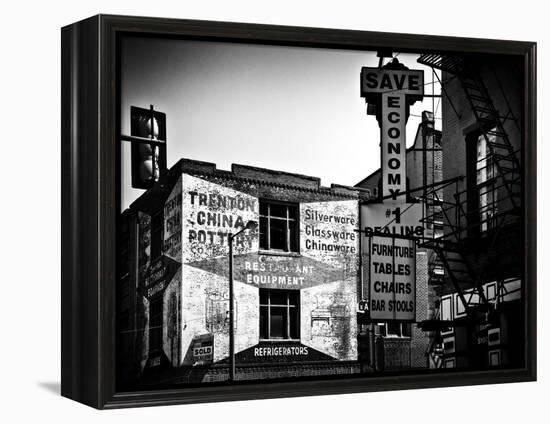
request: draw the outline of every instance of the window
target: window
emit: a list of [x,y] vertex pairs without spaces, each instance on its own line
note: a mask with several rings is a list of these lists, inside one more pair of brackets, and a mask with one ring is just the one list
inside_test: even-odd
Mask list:
[[500,350],[494,350],[488,352],[489,358],[489,366],[493,367],[500,366],[501,362],[501,359]]
[[260,201],[260,248],[266,250],[274,250],[288,252],[298,252],[298,208],[296,205],[274,202],[268,202]]
[[497,298],[497,294],[496,290],[497,288],[497,284],[495,283],[491,283],[486,286],[485,291],[486,297],[488,301],[496,302]]
[[456,367],[456,363],[454,358],[449,358],[451,359],[446,359],[444,363],[443,368],[454,368]]
[[[495,135],[486,135],[480,134],[477,139],[476,183],[479,206],[479,214],[480,230],[483,232],[494,227],[494,217],[497,212],[497,204],[498,200],[496,186],[496,181],[497,171],[494,159],[489,144],[496,142]],[[496,131],[494,128],[492,131]]]
[[375,334],[386,337],[411,337],[411,323],[391,322],[386,323],[380,323],[376,324],[375,329]]
[[149,321],[149,350],[150,354],[156,353],[162,350],[162,341],[163,319],[163,301],[162,296],[160,296],[150,302]]
[[260,339],[299,339],[299,291],[272,290],[268,289],[260,289]]
[[[453,298],[452,294],[447,296],[443,296],[440,303],[440,310],[439,319],[443,321],[452,321],[454,317]],[[447,327],[449,328],[442,329],[441,334],[448,334],[453,332],[453,327]]]
[[450,295],[442,297],[440,305],[440,319],[442,320],[449,321],[453,319],[453,300],[452,295]]
[[443,348],[444,354],[451,354],[456,352],[455,339],[455,337],[448,337],[443,340]]

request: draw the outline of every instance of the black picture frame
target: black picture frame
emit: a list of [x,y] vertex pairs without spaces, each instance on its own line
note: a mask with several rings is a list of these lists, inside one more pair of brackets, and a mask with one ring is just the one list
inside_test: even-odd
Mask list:
[[[217,22],[104,15],[98,15],[62,28],[62,105],[61,110],[62,180],[62,283],[62,358],[61,395],[96,408],[111,408],[334,394],[373,391],[531,381],[536,380],[536,43],[451,37]],[[524,248],[525,302],[525,368],[506,370],[416,373],[367,377],[344,377],[306,381],[258,382],[136,392],[117,392],[115,385],[115,288],[117,252],[117,221],[119,212],[120,178],[118,71],[117,65],[120,36],[129,33],[160,37],[359,50],[393,49],[405,52],[422,50],[428,52],[466,52],[474,54],[509,54],[523,58],[525,77],[524,83],[523,138],[525,142],[523,159],[525,205],[524,220]]]

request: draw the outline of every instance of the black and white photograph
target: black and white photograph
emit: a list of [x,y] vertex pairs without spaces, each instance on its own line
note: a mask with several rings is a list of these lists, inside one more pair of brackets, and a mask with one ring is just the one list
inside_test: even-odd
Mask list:
[[0,423],[259,424],[418,424],[527,424],[544,422],[550,383],[547,357],[549,318],[546,257],[550,257],[550,167],[548,83],[550,33],[543,3],[530,0],[519,2],[442,1],[214,0],[95,0],[91,2],[22,0],[2,7],[2,112],[5,144],[2,221],[1,396]]
[[383,48],[360,50],[190,39],[133,34],[122,37],[118,48],[120,173],[116,292],[116,387],[123,391],[323,379],[360,378],[524,369],[526,365],[526,285],[524,271],[524,227],[525,65],[518,55],[418,51]]

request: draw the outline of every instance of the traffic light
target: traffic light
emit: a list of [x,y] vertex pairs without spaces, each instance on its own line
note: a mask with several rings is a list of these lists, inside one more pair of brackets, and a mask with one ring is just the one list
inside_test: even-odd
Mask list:
[[146,189],[150,188],[163,177],[166,171],[166,114],[153,110],[153,106],[148,109],[131,106],[131,136],[136,138],[132,140],[131,153],[132,183],[132,188]]

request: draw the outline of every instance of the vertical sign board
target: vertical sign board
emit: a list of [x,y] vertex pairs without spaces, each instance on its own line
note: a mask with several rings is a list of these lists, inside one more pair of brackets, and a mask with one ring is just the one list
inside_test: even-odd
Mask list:
[[421,221],[423,207],[422,203],[405,203],[399,204],[377,204],[363,205],[361,211],[361,222],[365,223],[364,232],[363,250],[369,257],[369,270],[365,274],[369,279],[368,309],[371,319],[385,321],[395,320],[400,321],[410,321],[415,320],[416,314],[416,249],[415,238],[423,237],[424,229]]
[[390,321],[413,321],[416,317],[416,259],[415,238],[423,236],[422,213],[422,204],[406,203],[407,180],[406,171],[406,128],[409,106],[417,100],[422,100],[424,83],[422,70],[410,70],[393,58],[392,62],[380,68],[363,67],[361,71],[361,95],[367,102],[375,105],[381,132],[381,160],[382,196],[384,203],[378,204],[362,205],[361,221],[365,227],[364,232],[363,252],[369,255],[368,270],[364,275],[369,277],[369,311],[371,320]]
[[398,203],[406,200],[397,198],[406,192],[406,136],[407,106],[422,98],[424,91],[424,85],[423,70],[408,70],[403,65],[402,69],[375,68],[363,67],[361,71],[361,96],[366,98],[369,103],[374,101],[380,112],[378,116],[381,132],[382,197],[391,197],[387,202]]
[[382,195],[383,197],[392,196],[388,201],[394,203],[400,201],[397,197],[398,193],[406,193],[406,125],[405,94],[383,93],[382,98],[381,146],[382,150]]

